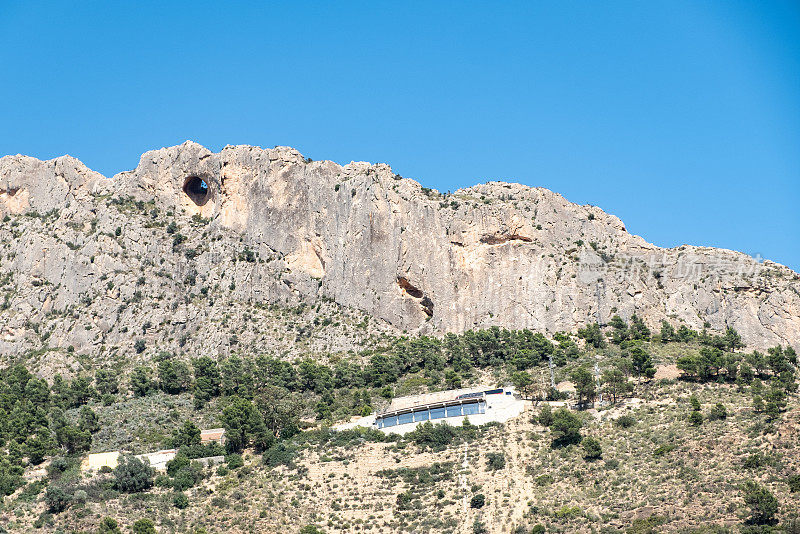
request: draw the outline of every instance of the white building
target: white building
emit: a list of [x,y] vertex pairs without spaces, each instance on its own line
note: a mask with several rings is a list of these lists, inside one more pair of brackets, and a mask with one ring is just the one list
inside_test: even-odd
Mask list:
[[480,425],[492,422],[504,422],[521,414],[524,409],[525,402],[509,388],[473,388],[448,391],[395,399],[386,411],[375,413],[352,422],[335,426],[334,430],[344,430],[359,427],[371,427],[387,433],[404,434],[414,430],[421,423],[429,421],[435,424],[446,423],[455,426],[461,425],[466,418],[474,425]]

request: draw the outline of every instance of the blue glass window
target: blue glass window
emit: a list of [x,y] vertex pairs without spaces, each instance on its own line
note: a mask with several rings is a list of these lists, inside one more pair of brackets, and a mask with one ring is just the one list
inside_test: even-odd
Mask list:
[[478,403],[470,403],[472,404],[467,404],[463,405],[463,414],[466,415],[474,415],[480,413]]
[[384,420],[384,426],[387,427],[395,426],[399,423],[397,423],[397,418],[396,416],[392,416],[390,417],[386,417]]
[[462,406],[459,405],[455,406],[450,406],[446,408],[446,416],[449,417],[453,417],[462,415],[461,407]]
[[429,416],[429,411],[427,410],[422,410],[424,411],[420,411],[414,412],[414,420],[415,422],[428,420]]
[[403,424],[412,423],[413,421],[413,414],[411,413],[404,413],[406,414],[402,414],[398,415],[398,424]]
[[445,409],[443,408],[434,408],[430,410],[430,415],[431,419],[437,419],[444,418],[445,416]]

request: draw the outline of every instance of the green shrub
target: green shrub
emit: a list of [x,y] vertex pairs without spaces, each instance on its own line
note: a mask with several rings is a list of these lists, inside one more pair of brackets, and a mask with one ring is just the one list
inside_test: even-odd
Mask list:
[[142,518],[133,523],[131,530],[133,534],[157,534],[156,531],[155,526],[152,520]]
[[114,519],[110,517],[106,517],[101,520],[97,530],[98,534],[121,534],[121,531],[119,527],[118,522]]
[[701,426],[703,422],[703,417],[701,411],[692,411],[689,415],[688,419],[690,423],[694,426]]
[[584,459],[592,461],[602,458],[602,448],[600,442],[596,439],[591,437],[583,438],[582,445],[584,452]]
[[554,412],[550,427],[553,437],[553,447],[561,447],[581,442],[580,430],[582,426],[582,421],[577,415],[562,406]]
[[72,500],[71,496],[66,493],[63,489],[57,486],[47,488],[45,496],[45,501],[48,511],[52,513],[59,513],[64,511],[70,504]]
[[174,494],[172,501],[174,506],[179,509],[186,509],[189,505],[189,500],[186,494],[182,492],[179,492]]
[[422,448],[431,448],[435,450],[442,450],[453,442],[457,436],[457,432],[455,428],[445,423],[441,423],[435,425],[428,421],[418,426],[414,431],[410,432],[407,436],[412,441]]
[[789,476],[787,482],[792,493],[796,493],[800,492],[800,474],[794,474]]
[[749,480],[742,485],[743,497],[751,512],[750,522],[756,524],[766,524],[771,522],[778,511],[778,502],[774,495],[767,489],[753,481]]
[[676,449],[678,445],[672,444],[662,444],[653,451],[653,457],[659,457],[663,456]]
[[614,425],[618,426],[618,427],[626,429],[632,427],[636,422],[635,418],[630,415],[624,415],[614,420]]
[[538,417],[538,421],[542,426],[549,427],[552,422],[553,416],[552,409],[549,404],[545,404],[542,408]]
[[565,506],[555,511],[554,516],[560,519],[569,519],[577,517],[581,515],[581,509],[576,506],[571,507],[569,506]]
[[131,493],[144,491],[153,486],[154,470],[149,464],[135,457],[129,456],[123,456],[114,470],[115,486],[119,491]]
[[487,454],[487,470],[499,470],[504,468],[506,464],[505,456],[501,453],[492,452]]
[[482,508],[485,504],[486,500],[484,494],[476,494],[471,498],[470,503],[470,507],[474,509],[478,509]]
[[709,421],[723,420],[727,418],[727,412],[726,408],[723,404],[719,403],[712,407],[708,416]]
[[227,459],[228,468],[233,470],[242,467],[244,464],[244,462],[241,454],[236,453],[232,453],[227,456],[226,461]]
[[275,467],[280,465],[284,465],[288,467],[292,467],[294,458],[297,453],[296,448],[283,442],[278,442],[264,452],[263,457],[264,464],[270,467]]

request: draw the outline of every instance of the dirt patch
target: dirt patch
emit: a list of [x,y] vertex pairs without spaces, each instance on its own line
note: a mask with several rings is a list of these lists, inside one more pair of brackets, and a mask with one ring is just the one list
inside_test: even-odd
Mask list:
[[674,363],[670,365],[662,366],[657,367],[654,379],[658,380],[663,379],[676,379],[681,376],[682,373]]

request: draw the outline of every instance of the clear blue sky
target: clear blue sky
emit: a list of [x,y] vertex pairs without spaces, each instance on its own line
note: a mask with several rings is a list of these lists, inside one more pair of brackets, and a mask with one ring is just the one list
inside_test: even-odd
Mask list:
[[0,0],[0,154],[23,153],[46,159],[68,153],[107,175],[135,167],[142,152],[192,139],[216,150],[227,144],[290,145],[316,160],[389,162],[398,173],[444,191],[497,178],[556,190],[574,202],[595,204],[623,219],[630,231],[664,247],[686,243],[726,247],[760,255],[800,270],[800,1],[472,2],[218,2],[105,2],[48,2]]

